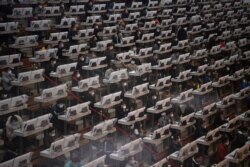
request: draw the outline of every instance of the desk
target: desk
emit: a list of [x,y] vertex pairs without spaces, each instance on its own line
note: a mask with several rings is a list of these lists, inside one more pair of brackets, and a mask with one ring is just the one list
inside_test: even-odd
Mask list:
[[143,142],[155,145],[158,145],[163,142],[163,140],[167,139],[167,138],[171,137],[171,133],[167,135],[163,135],[163,137],[161,134],[161,138],[157,139],[152,139],[152,136],[145,137],[143,138]]
[[24,65],[23,64],[23,62],[17,62],[19,63],[15,63],[3,65],[0,66],[0,69],[3,69],[8,67],[12,68],[20,66]]
[[28,108],[28,106],[29,105],[25,104],[24,105],[17,107],[10,108],[9,110],[5,111],[0,111],[0,116],[9,114],[14,112]]
[[19,30],[14,30],[10,31],[0,31],[0,35],[8,34],[19,33]]
[[102,105],[101,102],[98,102],[94,104],[95,107],[101,109],[108,109],[115,106],[116,105],[120,104],[122,101],[123,100],[119,100],[119,101],[112,102],[111,104],[107,105]]
[[183,162],[189,158],[196,154],[197,151],[192,152],[184,156],[180,157],[179,156],[179,151],[177,151],[175,152],[170,155],[169,154],[169,159],[175,160],[176,161]]
[[78,86],[74,87],[72,87],[72,91],[77,92],[79,93],[88,91],[90,87],[91,88],[92,88],[96,89],[100,87],[102,85],[98,84],[94,84],[96,85],[92,85],[84,88],[79,88]]
[[10,44],[9,47],[15,49],[29,48],[30,48],[38,46],[38,43],[37,42],[33,44],[24,44],[22,45]]
[[43,98],[42,96],[34,97],[34,100],[35,102],[44,103],[55,101],[62,98],[66,98],[67,97],[67,93],[66,95],[58,96],[54,96],[50,98]]
[[76,149],[80,147],[80,144],[78,144],[76,145],[71,147],[63,148],[64,149],[60,152],[55,153],[57,152],[51,152],[50,148],[47,149],[40,152],[40,156],[51,159],[53,159],[60,156],[65,154]]
[[116,132],[116,128],[114,127],[108,131],[104,131],[103,133],[95,135],[92,134],[92,131],[88,132],[84,134],[83,135],[84,138],[90,140],[94,140],[95,141],[105,137],[106,136],[111,133],[112,133]]
[[151,69],[156,70],[164,70],[172,67],[172,64],[168,64],[170,65],[162,66],[156,65],[151,67]]
[[154,90],[159,91],[167,87],[171,87],[172,85],[171,81],[169,84],[165,84],[162,86],[157,86],[156,88],[156,84],[149,85],[149,88]]
[[221,109],[225,109],[229,107],[234,104],[235,104],[235,101],[233,101],[227,104],[226,105],[221,102],[223,101],[220,101],[216,103],[216,106]]
[[148,58],[153,56],[153,52],[152,54],[148,54],[143,56],[139,55],[138,55],[131,56],[133,55],[129,56],[134,59],[140,59],[138,60]]
[[190,97],[189,97],[183,100],[179,100],[181,99],[178,97],[171,99],[171,102],[175,104],[181,104],[185,103],[194,99],[194,97],[192,96]]
[[19,141],[19,147],[21,155],[23,152],[23,145],[24,147],[23,139],[24,137],[28,137],[42,132],[54,126],[52,125],[54,124],[50,123],[49,124],[43,127],[38,127],[37,129],[37,127],[32,131],[21,131],[21,129],[18,129],[14,131],[14,133],[16,136],[20,136],[21,137]]
[[74,73],[72,72],[67,73],[59,74],[56,72],[51,72],[50,75],[51,77],[60,78],[70,76]]
[[113,152],[115,153],[110,154],[110,158],[118,161],[123,161],[127,159],[129,157],[130,157],[134,156],[142,151],[142,149],[138,149],[130,152],[126,155],[122,155],[117,152]]
[[50,27],[46,28],[41,27],[43,28],[36,28],[28,27],[24,30],[32,32],[41,31],[49,31],[51,28]]
[[126,93],[125,91],[124,97],[132,99],[136,99],[147,94],[149,94],[149,91],[146,91],[142,93],[136,94],[138,95],[134,95],[133,96],[132,91],[127,91]]
[[142,116],[144,117],[137,117],[135,120],[131,121],[128,120],[127,117],[123,118],[119,120],[118,121],[119,124],[127,126],[130,126],[137,122],[140,122],[146,119],[147,119],[147,115]]
[[[204,100],[206,104],[207,103],[211,100],[212,101],[210,97],[211,97],[210,94],[213,90],[213,88],[209,89],[208,89],[204,91],[199,90],[201,89],[197,89],[193,91],[192,92],[192,93],[194,96],[197,102],[198,103],[196,103],[198,107],[199,105],[199,108],[202,108],[203,104],[203,102]],[[210,98],[206,98],[206,97],[207,96],[205,95],[210,96],[209,97]]]
[[19,81],[17,80],[11,81],[11,84],[15,86],[20,86],[20,87],[29,85],[41,82],[45,81],[44,80],[44,78],[39,78],[41,79],[31,80],[30,80],[26,82]]

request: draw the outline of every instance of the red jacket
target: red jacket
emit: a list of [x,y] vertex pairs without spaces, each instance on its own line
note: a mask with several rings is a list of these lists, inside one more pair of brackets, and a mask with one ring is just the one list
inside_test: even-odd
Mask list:
[[222,161],[223,159],[224,161],[224,158],[228,153],[227,149],[224,143],[222,143],[218,145],[218,147],[217,151],[215,155],[215,162],[218,163]]

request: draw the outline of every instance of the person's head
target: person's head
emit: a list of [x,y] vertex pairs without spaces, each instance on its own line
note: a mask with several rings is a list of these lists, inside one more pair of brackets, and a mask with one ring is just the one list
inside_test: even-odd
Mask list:
[[133,156],[129,158],[129,162],[128,163],[132,165],[134,165],[136,162],[135,158]]
[[227,136],[223,136],[221,139],[221,144],[222,142],[225,146],[229,146],[230,142],[228,137]]
[[180,145],[181,141],[180,136],[178,135],[174,135],[173,137],[172,135],[173,142],[176,144]]
[[85,59],[84,55],[80,54],[78,57],[78,61],[83,61],[81,62],[85,61]]
[[203,160],[203,155],[200,153],[196,153],[193,158],[196,163],[200,165],[202,164]]
[[14,115],[12,115],[10,119],[10,122],[13,123],[18,121],[17,117]]
[[4,71],[5,72],[11,74],[12,73],[12,69],[8,67],[9,68],[5,68]]
[[64,46],[64,43],[61,41],[58,42],[58,47],[61,48],[65,47]]
[[66,106],[65,105],[64,101],[60,100],[57,101],[57,106],[61,109],[62,109]]
[[51,64],[54,65],[57,63],[57,62],[55,58],[51,58],[50,61]]
[[109,50],[113,50],[113,45],[114,44],[111,43],[107,44],[108,51]]
[[164,112],[160,114],[162,115],[161,116],[165,118],[166,118],[166,113]]
[[71,161],[75,164],[80,163],[80,159],[78,155],[77,154],[73,154],[72,152],[71,157]]
[[71,24],[71,29],[76,30],[76,24],[77,23],[73,22]]
[[94,89],[93,88],[89,88],[88,93],[89,91],[89,94],[93,96],[95,93]]

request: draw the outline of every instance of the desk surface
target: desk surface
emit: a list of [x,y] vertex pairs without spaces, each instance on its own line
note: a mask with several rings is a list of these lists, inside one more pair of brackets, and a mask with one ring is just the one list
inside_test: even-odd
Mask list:
[[51,102],[62,98],[66,98],[67,97],[67,93],[66,95],[60,96],[54,96],[50,98],[42,98],[42,96],[35,97],[34,100],[35,102],[44,103]]
[[88,115],[92,113],[91,112],[90,109],[88,112],[78,113],[78,114],[74,116],[70,116],[68,117],[65,115],[60,115],[59,114],[58,119],[61,120],[68,122],[74,121]]
[[0,116],[3,115],[9,114],[14,112],[28,108],[28,105],[26,104],[22,105],[24,106],[10,108],[9,110],[5,111],[0,111]]
[[162,109],[156,110],[155,107],[151,107],[147,109],[147,112],[153,114],[159,114],[163,112],[172,108],[172,104],[168,105],[170,106],[164,107]]
[[50,151],[50,148],[47,149],[40,152],[40,156],[51,159],[53,159],[60,156],[65,154],[66,153],[67,153],[76,149],[81,145],[78,144],[72,147],[70,147],[64,148],[61,152],[55,153]]
[[18,66],[22,66],[23,64],[23,62],[17,62],[19,63],[15,63],[3,65],[0,66],[0,69],[3,69],[8,67],[13,68]]
[[172,135],[170,134],[168,135],[161,136],[161,138],[157,139],[153,139],[151,138],[153,137],[149,136],[143,138],[143,142],[152,144],[157,145],[161,144],[163,141],[164,140],[170,137]]
[[123,118],[119,120],[118,119],[118,123],[122,125],[129,126],[133,125],[135,122],[139,122],[145,120],[147,117],[147,115],[142,116],[144,117],[139,117],[132,121],[128,121],[127,118],[128,117]]
[[97,70],[98,69],[107,67],[107,64],[103,64],[103,65],[96,66],[94,67],[86,66],[82,66],[82,69],[85,70]]
[[194,97],[192,96],[188,98],[187,98],[184,100],[180,100],[179,97],[178,97],[171,99],[171,102],[177,104],[182,104],[194,99]]
[[96,85],[89,85],[88,87],[82,88],[77,87],[79,86],[73,87],[72,86],[72,91],[81,93],[82,92],[88,91],[90,87],[91,88],[92,88],[96,89],[100,87],[102,85],[98,84],[94,84]]
[[103,106],[101,103],[102,102],[98,102],[93,105],[96,107],[102,109],[108,109],[115,106],[116,105],[120,104],[122,101],[123,100],[118,100],[120,101],[112,102],[111,104]]
[[197,151],[194,151],[185,156],[179,157],[179,151],[175,152],[170,155],[169,154],[169,159],[171,159],[177,161],[183,162],[187,159],[193,156],[196,152]]
[[133,156],[141,152],[142,150],[143,149],[138,149],[136,150],[135,150],[131,152],[127,153],[129,154],[123,155],[122,155],[116,152],[111,154],[110,153],[110,158],[118,161],[123,161],[127,159],[128,157]]
[[39,78],[41,79],[31,80],[30,80],[26,82],[22,82],[15,80],[16,81],[11,81],[12,85],[17,86],[21,86],[19,87],[24,86],[37,83],[45,81],[44,80],[44,78]]
[[83,135],[83,137],[90,140],[95,140],[93,141],[98,140],[102,138],[103,138],[109,134],[112,133],[116,132],[116,128],[114,126],[112,129],[108,131],[104,131],[103,133],[97,135],[93,135],[92,132],[93,131],[88,132]]
[[219,136],[215,138],[213,136],[213,139],[209,141],[206,140],[205,136],[203,136],[199,138],[196,140],[198,144],[205,145],[205,146],[209,146],[220,139],[221,137],[221,135],[219,135]]
[[185,129],[195,124],[196,122],[197,121],[192,121],[194,122],[188,123],[187,124],[183,126],[178,124],[179,123],[171,124],[171,128],[174,129],[182,131],[187,130]]
[[142,93],[136,94],[138,95],[134,95],[133,96],[132,91],[129,91],[125,93],[124,96],[124,97],[134,99],[136,99],[147,94],[149,94],[149,91],[147,91]]
[[21,137],[26,137],[39,133],[44,131],[50,128],[51,127],[53,127],[53,124],[51,123],[46,126],[44,127],[35,128],[35,130],[29,132],[27,131],[24,132],[20,130],[22,129],[15,130],[14,133],[14,134]]

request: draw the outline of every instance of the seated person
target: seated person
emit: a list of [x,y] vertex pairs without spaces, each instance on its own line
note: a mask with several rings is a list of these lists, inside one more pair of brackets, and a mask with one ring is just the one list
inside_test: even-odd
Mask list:
[[9,116],[6,123],[6,136],[9,141],[13,141],[15,139],[16,135],[15,136],[14,131],[21,128],[23,123],[23,122],[22,118],[18,115],[11,115],[13,116]]
[[8,94],[12,94],[12,95],[16,93],[15,88],[12,84],[11,81],[13,81],[15,78],[15,74],[13,74],[11,68],[6,68],[6,69],[2,71],[2,80],[3,90]]

